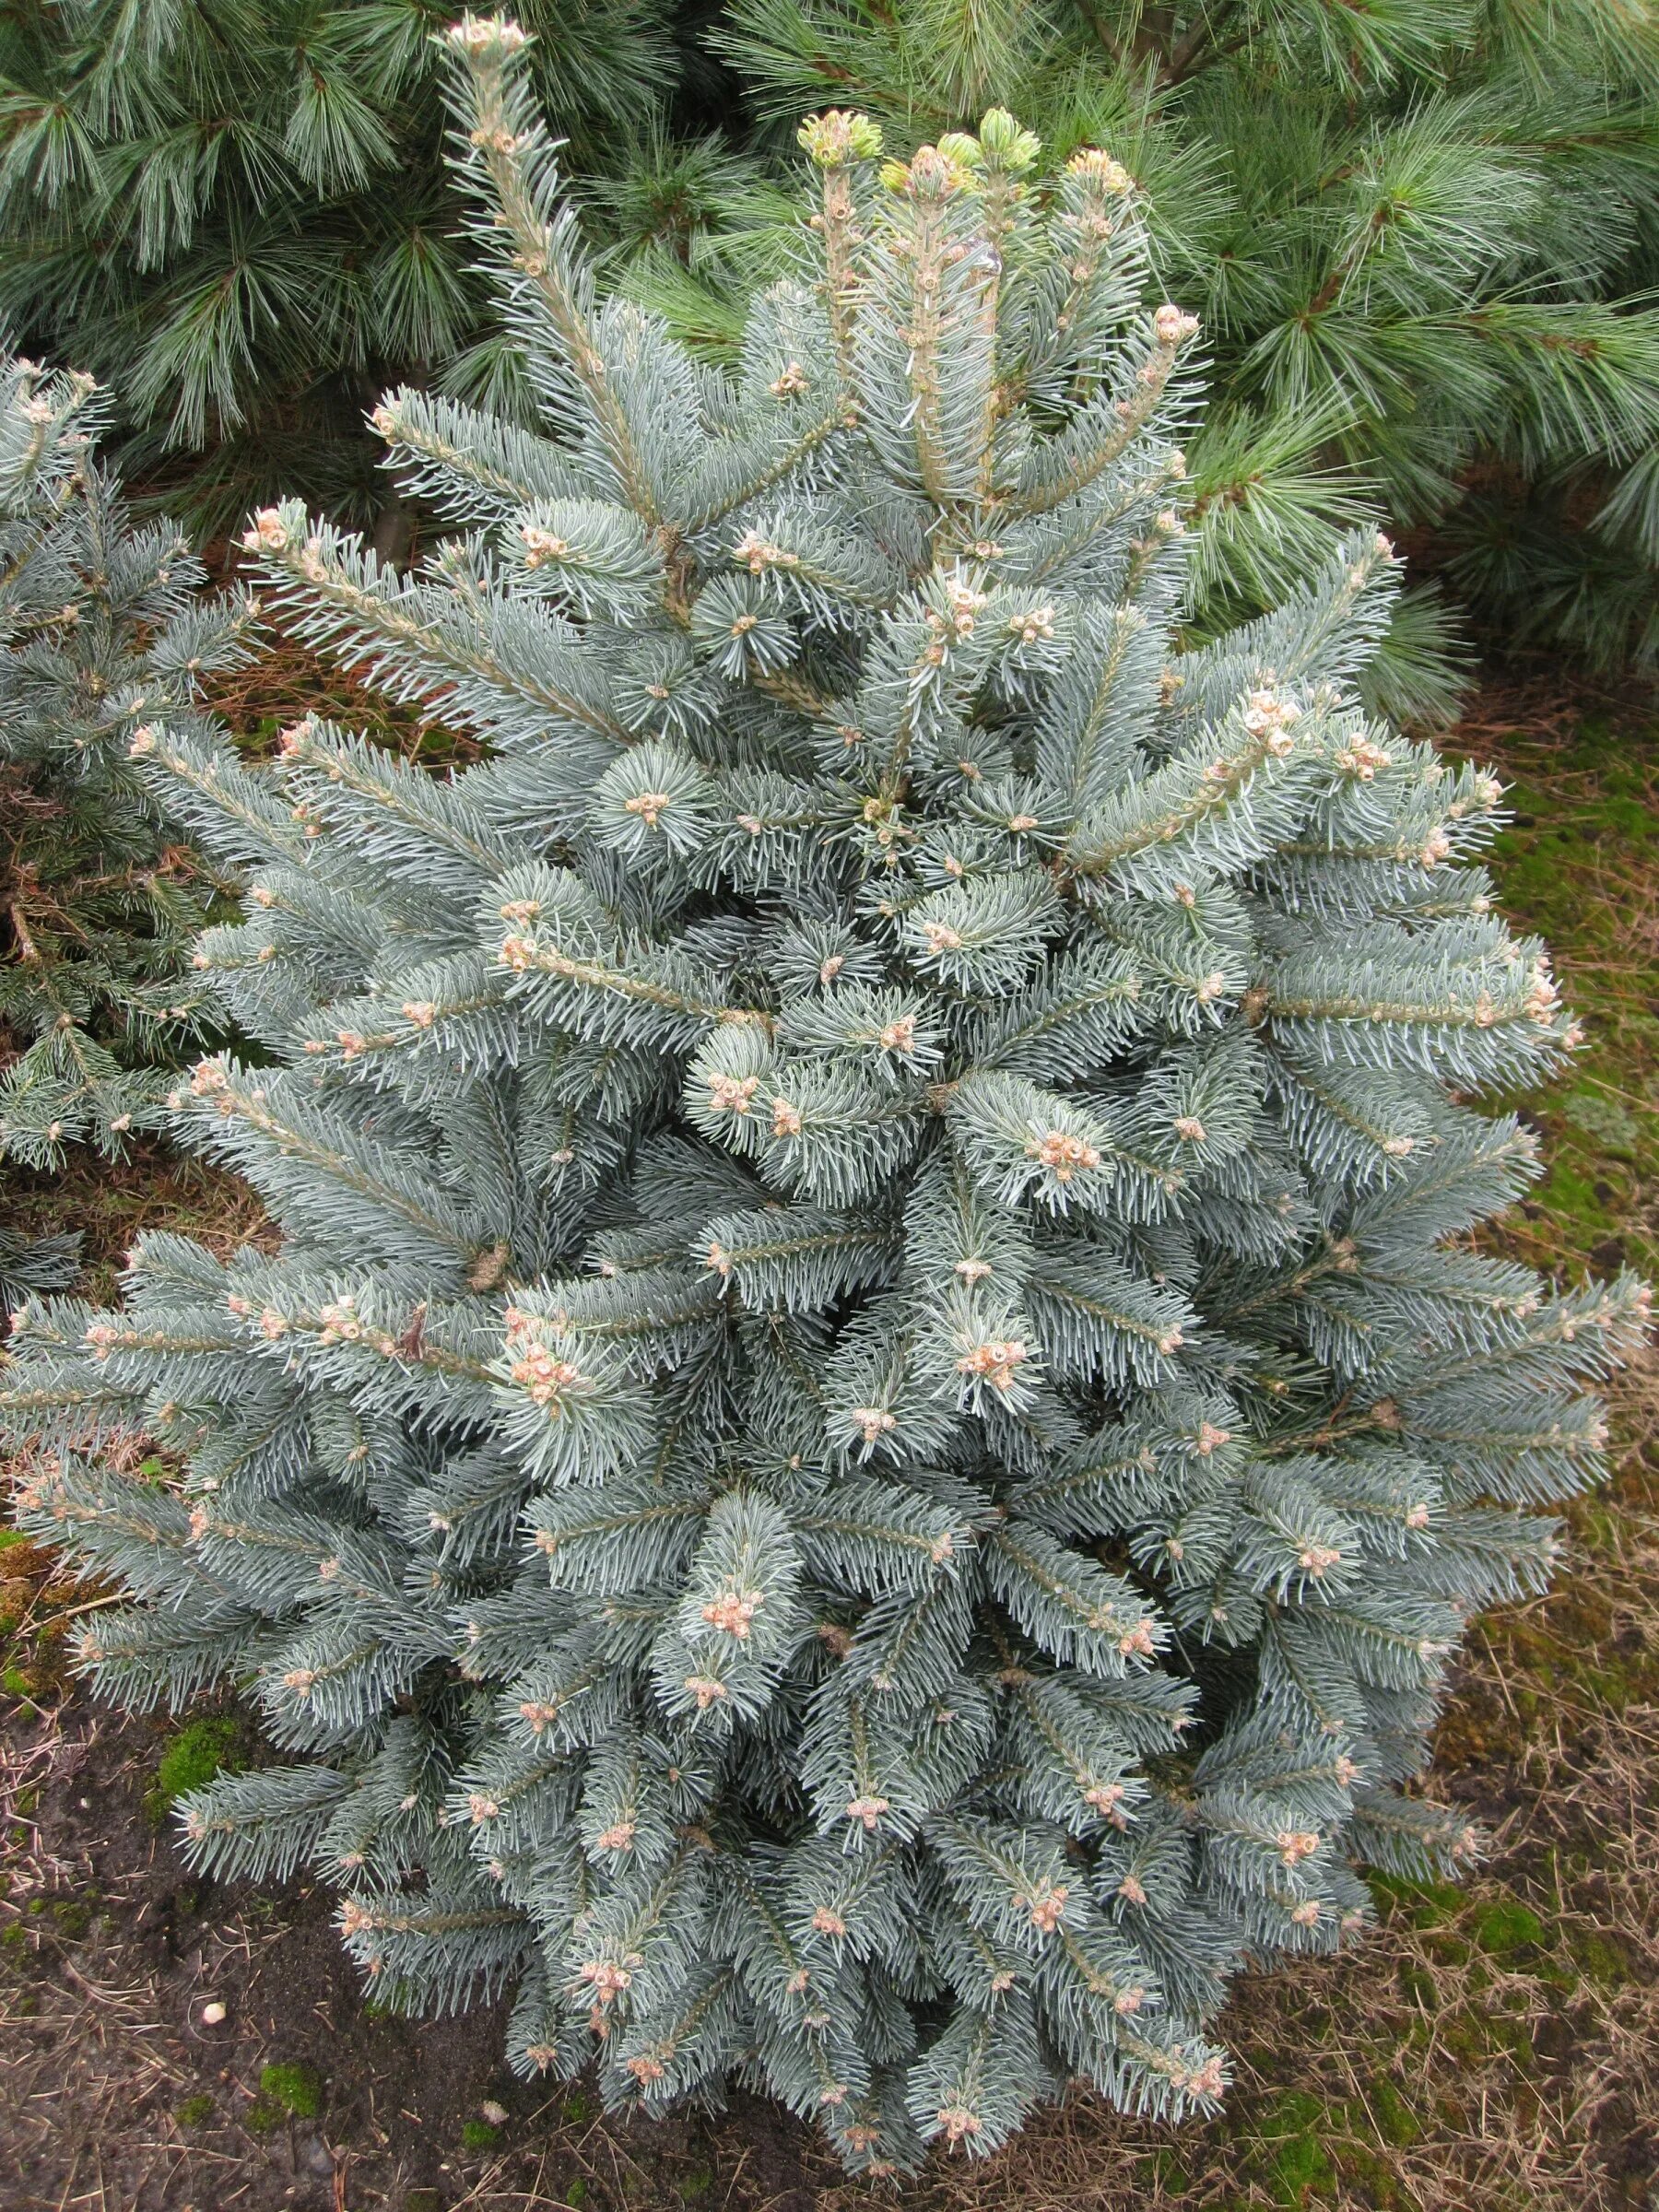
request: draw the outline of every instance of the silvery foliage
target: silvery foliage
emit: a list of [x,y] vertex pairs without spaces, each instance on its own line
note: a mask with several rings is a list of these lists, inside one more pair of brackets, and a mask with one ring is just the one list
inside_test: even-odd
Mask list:
[[39,1171],[61,1168],[71,1144],[90,1143],[110,1159],[124,1156],[135,1134],[156,1127],[172,1065],[213,1027],[211,992],[188,965],[189,942],[209,913],[213,885],[176,847],[128,752],[147,712],[204,740],[211,728],[197,699],[203,677],[242,658],[245,609],[229,598],[209,605],[199,594],[206,572],[171,525],[133,524],[117,482],[95,457],[104,407],[92,379],[0,351],[0,904],[6,943],[0,976],[0,1155]]
[[[268,773],[170,727],[147,758],[205,844],[249,871],[244,919],[202,947],[255,1051],[205,1060],[175,1100],[178,1135],[255,1185],[283,1234],[225,1263],[179,1238],[144,1238],[119,1312],[32,1305],[8,1402],[36,1446],[24,1518],[126,1583],[132,1602],[88,1621],[85,1662],[129,1703],[243,1684],[284,1762],[217,1782],[183,1806],[196,1864],[271,1877],[309,1863],[339,1883],[343,1936],[381,2003],[449,2008],[511,1984],[513,2065],[567,2074],[594,2062],[608,2100],[656,2109],[744,2078],[818,2120],[851,2167],[906,2168],[933,2138],[983,2152],[1076,2076],[1120,2104],[1173,2115],[1216,2106],[1226,2065],[1203,2031],[1241,1960],[1333,1949],[1367,1916],[1359,1867],[1451,1869],[1473,1848],[1461,1816],[1406,1793],[1470,1607],[1543,1584],[1556,1543],[1547,1509],[1594,1477],[1603,1429],[1582,1387],[1640,1328],[1634,1284],[1561,1292],[1467,1242],[1535,1172],[1527,1133],[1461,1101],[1548,1072],[1574,1042],[1537,945],[1512,938],[1477,861],[1499,786],[1366,717],[1354,681],[1386,621],[1397,563],[1367,537],[1265,621],[1184,653],[1181,429],[1194,415],[1189,317],[1141,310],[1143,231],[1125,173],[1091,152],[1039,184],[1034,143],[1006,116],[882,171],[869,124],[831,113],[804,134],[823,188],[798,275],[759,302],[734,377],[694,364],[645,312],[597,292],[523,84],[511,25],[458,27],[458,165],[478,205],[477,239],[544,398],[545,436],[399,391],[377,417],[395,463],[456,529],[407,576],[288,504],[256,517],[248,547],[289,629],[483,747],[445,782],[317,719],[297,724]],[[100,1440],[140,1427],[169,1454],[170,1483],[123,1481],[99,1466]]]

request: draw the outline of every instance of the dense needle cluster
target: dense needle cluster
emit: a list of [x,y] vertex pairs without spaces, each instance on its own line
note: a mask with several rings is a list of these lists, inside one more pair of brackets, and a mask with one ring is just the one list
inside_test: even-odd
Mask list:
[[[1056,145],[1106,142],[1147,189],[1166,285],[1203,317],[1216,400],[1190,443],[1195,551],[1187,611],[1211,632],[1275,603],[1376,500],[1399,524],[1433,524],[1441,576],[1508,644],[1547,641],[1610,666],[1659,656],[1659,233],[1651,220],[1659,88],[1659,11],[1610,0],[1388,0],[1387,6],[1260,0],[1149,7],[1141,0],[886,0],[876,9],[830,0],[730,0],[711,41],[736,68],[758,114],[796,118],[850,88],[904,147],[967,123],[995,96]],[[1366,693],[1444,716],[1449,688],[1443,614],[1430,595],[1408,592],[1364,681]],[[691,331],[716,319],[688,292],[722,276],[713,256],[652,293]]]
[[[1190,316],[1146,310],[1136,194],[1114,160],[1086,151],[1040,182],[1037,144],[1004,113],[885,169],[869,123],[830,112],[803,134],[823,189],[797,274],[758,302],[731,377],[693,361],[641,310],[595,292],[508,24],[458,26],[458,165],[479,206],[477,235],[543,400],[545,435],[402,390],[376,418],[397,467],[458,529],[406,577],[290,503],[256,516],[248,547],[290,630],[481,741],[484,758],[441,783],[321,720],[296,724],[268,773],[171,724],[147,759],[197,836],[248,874],[244,920],[202,943],[252,1049],[203,1061],[177,1097],[177,1131],[261,1192],[283,1241],[225,1264],[176,1237],[146,1237],[116,1312],[41,1300],[27,1312],[6,1405],[31,1444],[24,1519],[127,1583],[133,1602],[88,1622],[86,1661],[128,1701],[244,1682],[283,1760],[186,1800],[196,1863],[274,1876],[307,1861],[339,1883],[342,1935],[381,2003],[446,2008],[511,1983],[512,2063],[565,2074],[595,2060],[607,2098],[655,2109],[746,2077],[820,2122],[849,2165],[890,2171],[935,2138],[982,2152],[1077,2077],[1120,2103],[1173,2114],[1215,2105],[1226,2069],[1204,2029],[1242,1959],[1335,1947],[1367,1912],[1357,1865],[1453,1867],[1472,1847],[1462,1818],[1406,1793],[1468,1609],[1546,1578],[1555,1502],[1594,1477],[1603,1431],[1582,1385],[1641,1324],[1634,1283],[1562,1293],[1467,1241],[1534,1171],[1526,1132],[1461,1101],[1547,1072],[1574,1041],[1539,946],[1511,937],[1476,859],[1500,790],[1366,716],[1354,680],[1387,621],[1397,564],[1368,535],[1263,622],[1183,653],[1182,426],[1193,417]],[[166,1485],[111,1473],[100,1446],[141,1428],[171,1456]]]
[[70,1143],[92,1143],[108,1157],[120,1157],[134,1132],[155,1126],[169,1079],[158,1065],[171,1041],[175,1060],[212,1018],[206,976],[189,969],[189,939],[207,920],[213,884],[173,842],[130,754],[147,714],[200,738],[207,727],[195,698],[204,674],[233,665],[241,653],[246,610],[232,599],[210,606],[198,595],[205,571],[171,525],[133,525],[116,483],[95,457],[102,406],[89,376],[52,372],[21,357],[0,356],[0,1154],[39,1170],[61,1167]]
[[[213,534],[237,525],[254,499],[300,488],[337,513],[371,514],[385,497],[362,408],[392,376],[420,372],[456,389],[512,397],[512,357],[488,324],[444,183],[442,68],[429,34],[448,19],[439,0],[26,0],[0,15],[0,320],[31,348],[92,371],[108,384],[128,477],[165,470],[171,500]],[[665,120],[682,91],[681,11],[656,0],[525,0],[538,83],[589,183],[631,198],[629,244],[654,233],[677,183],[711,223],[747,173],[735,159],[667,147]]]

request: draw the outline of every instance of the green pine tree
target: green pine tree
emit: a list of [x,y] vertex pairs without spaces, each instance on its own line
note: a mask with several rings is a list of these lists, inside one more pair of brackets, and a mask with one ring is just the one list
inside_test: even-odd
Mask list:
[[102,417],[89,376],[47,372],[22,358],[0,359],[0,1156],[38,1170],[61,1168],[70,1143],[91,1143],[108,1159],[121,1158],[133,1134],[157,1126],[170,1074],[212,1018],[207,978],[190,970],[189,941],[207,920],[216,880],[173,842],[129,755],[145,751],[160,719],[205,736],[209,726],[194,704],[200,677],[241,659],[247,612],[233,601],[209,606],[197,596],[205,573],[172,526],[132,527],[115,481],[96,462],[93,441]]
[[[452,389],[500,405],[524,403],[517,365],[489,325],[444,182],[442,106],[429,38],[451,12],[425,0],[22,0],[0,12],[0,316],[47,357],[83,363],[118,394],[125,473],[163,480],[201,525],[225,526],[285,485],[365,518],[382,504],[363,415],[389,378],[445,376]],[[709,72],[688,47],[699,17],[665,0],[532,0],[538,86],[582,171],[611,178],[624,236],[683,254],[689,233],[714,241],[755,188],[753,167],[672,147],[663,135],[677,85]]]
[[[396,464],[457,531],[406,576],[293,501],[257,515],[248,550],[291,630],[477,739],[485,757],[441,782],[312,717],[258,773],[203,732],[160,731],[150,768],[208,849],[250,869],[244,918],[203,943],[251,1055],[206,1057],[177,1095],[177,1133],[253,1183],[284,1241],[225,1263],[177,1236],[143,1239],[118,1312],[39,1299],[23,1314],[5,1406],[37,1451],[21,1519],[130,1591],[85,1624],[81,1657],[107,1691],[138,1707],[230,1677],[254,1699],[280,1761],[189,1794],[180,1811],[195,1864],[271,1878],[307,1862],[340,1886],[340,1931],[381,2004],[445,2009],[513,1984],[512,2064],[564,2075],[594,2061],[608,2100],[653,2111],[741,2077],[819,2122],[851,2167],[890,2172],[936,2141],[982,2153],[1077,2076],[1132,2108],[1211,2111],[1227,2068],[1204,2030],[1241,1960],[1335,1948],[1367,1917],[1361,1866],[1453,1870],[1473,1848],[1464,1816],[1407,1793],[1469,1609],[1547,1579],[1555,1504],[1594,1476],[1603,1430],[1583,1383],[1635,1340],[1647,1301],[1633,1281],[1560,1291],[1465,1241],[1535,1172],[1527,1132],[1465,1101],[1557,1066],[1575,1041],[1538,944],[1511,937],[1478,861],[1500,790],[1368,714],[1355,683],[1389,621],[1398,563],[1361,533],[1261,621],[1181,651],[1196,323],[1171,303],[1149,313],[1139,198],[1115,159],[1080,150],[1040,185],[1035,141],[1003,112],[877,173],[875,126],[832,112],[806,131],[823,193],[794,274],[758,300],[729,376],[595,287],[510,26],[468,20],[454,32],[477,241],[542,400],[535,430],[405,389],[379,415]],[[142,1431],[178,1474],[142,1484],[100,1447]]]
[[[1202,544],[1198,610],[1211,627],[1273,603],[1371,500],[1397,524],[1435,526],[1448,580],[1513,642],[1559,641],[1606,665],[1659,658],[1659,11],[1641,0],[1396,0],[1360,6],[1327,0],[901,0],[875,10],[847,0],[731,0],[720,45],[748,80],[760,115],[793,120],[827,100],[852,100],[878,116],[899,147],[969,123],[993,95],[1010,101],[1063,153],[1082,141],[1108,146],[1148,188],[1160,280],[1202,313],[1217,403],[1190,453]],[[1395,637],[1394,704],[1432,712],[1445,704],[1444,624],[1419,600]]]

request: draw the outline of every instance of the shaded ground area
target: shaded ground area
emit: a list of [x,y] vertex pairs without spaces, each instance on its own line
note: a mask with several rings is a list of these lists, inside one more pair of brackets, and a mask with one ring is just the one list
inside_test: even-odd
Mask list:
[[[724,2212],[839,2212],[886,2202],[917,2212],[1113,2212],[1316,2206],[1373,2212],[1653,2212],[1659,2207],[1659,1364],[1620,1386],[1614,1483],[1572,1512],[1573,1554],[1555,1594],[1476,1624],[1456,1700],[1438,1736],[1435,1791],[1469,1805],[1493,1840],[1480,1876],[1463,1888],[1378,1882],[1379,1927],[1352,1956],[1241,1984],[1222,2025],[1236,2078],[1223,2119],[1180,2134],[1113,2115],[1088,2098],[1037,2118],[1007,2151],[975,2167],[942,2160],[899,2198],[844,2183],[805,2130],[757,2102],[658,2126],[609,2122],[587,2091],[526,2089],[499,2065],[499,2024],[483,2016],[417,2026],[372,2015],[335,1945],[327,1894],[297,1884],[275,1899],[190,1878],[166,1836],[167,1798],[244,1751],[237,1715],[207,1707],[184,1724],[98,1711],[64,1678],[65,1638],[98,1594],[54,1580],[50,1561],[15,1540],[0,1552],[6,1701],[0,1736],[5,1886],[0,1894],[0,2212],[355,2212],[708,2207]],[[1659,1274],[1659,727],[1538,680],[1488,686],[1456,742],[1503,769],[1516,816],[1502,848],[1506,903],[1555,946],[1569,997],[1591,1020],[1591,1045],[1567,1081],[1524,1108],[1544,1134],[1551,1173],[1504,1235],[1508,1250],[1562,1273],[1629,1264]],[[26,1226],[85,1229],[91,1288],[107,1296],[120,1253],[137,1228],[169,1224],[225,1244],[258,1231],[257,1212],[220,1176],[153,1158],[29,1192]]]

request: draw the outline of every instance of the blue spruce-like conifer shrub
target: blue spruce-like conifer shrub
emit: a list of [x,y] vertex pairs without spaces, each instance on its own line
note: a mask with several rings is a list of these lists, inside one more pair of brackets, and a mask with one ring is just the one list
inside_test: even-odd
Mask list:
[[[1240,1964],[1336,1948],[1366,1922],[1364,1868],[1449,1872],[1477,1848],[1464,1814],[1408,1792],[1465,1618],[1480,1604],[1543,1587],[1558,1543],[1548,1509],[1594,1478],[1605,1430],[1584,1386],[1639,1338],[1646,1296],[1633,1280],[1561,1291],[1470,1241],[1536,1171],[1527,1131],[1467,1101],[1547,1076],[1576,1042],[1538,944],[1511,936],[1478,861],[1500,787],[1367,716],[1354,681],[1386,625],[1399,564],[1368,535],[1266,619],[1183,650],[1182,431],[1194,416],[1194,321],[1153,298],[1134,183],[1100,151],[1043,175],[1036,142],[1004,113],[892,165],[865,118],[828,112],[802,132],[822,188],[793,276],[759,300],[730,373],[690,358],[649,313],[596,286],[505,22],[455,28],[456,162],[511,331],[542,397],[539,432],[404,390],[376,413],[395,469],[453,531],[406,575],[290,502],[254,518],[248,554],[288,631],[479,747],[446,781],[318,718],[300,721],[268,770],[163,720],[133,739],[158,792],[247,894],[198,953],[247,1045],[198,1065],[173,1101],[178,1136],[253,1183],[281,1235],[225,1263],[176,1235],[146,1235],[113,1312],[41,1296],[24,1311],[6,1403],[26,1444],[22,1519],[129,1593],[84,1624],[84,1665],[131,1706],[235,1682],[260,1711],[275,1756],[183,1800],[185,1849],[207,1871],[280,1879],[303,1863],[338,1884],[340,1932],[379,2004],[445,2011],[512,1987],[511,2061],[526,2074],[595,2068],[608,2101],[654,2111],[745,2081],[818,2123],[852,2169],[907,2170],[933,2141],[985,2153],[1078,2077],[1117,2105],[1173,2116],[1216,2108],[1228,2069],[1206,2029]],[[172,1472],[151,1483],[113,1470],[140,1430]]]
[[[96,456],[107,406],[89,375],[50,371],[0,342],[0,1161],[47,1173],[63,1169],[70,1146],[88,1144],[113,1161],[162,1120],[171,1068],[216,1032],[216,1009],[206,976],[188,970],[189,944],[212,915],[217,884],[172,845],[127,743],[147,714],[199,737],[210,725],[199,696],[204,678],[233,670],[246,658],[249,609],[229,595],[209,604],[199,594],[206,574],[174,525],[134,523],[117,480]],[[74,1277],[75,1255],[61,1238],[41,1239],[29,1260],[24,1241],[0,1220],[0,1303],[33,1271],[32,1288]]]

